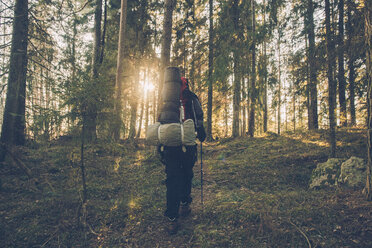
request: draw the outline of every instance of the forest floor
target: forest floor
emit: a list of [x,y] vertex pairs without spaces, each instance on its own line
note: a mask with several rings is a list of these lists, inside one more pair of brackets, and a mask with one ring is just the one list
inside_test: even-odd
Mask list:
[[[140,144],[99,142],[86,146],[84,158],[87,176],[87,199],[86,210],[80,208],[82,199],[80,173],[80,141],[71,137],[64,137],[46,144],[31,143],[26,147],[15,150],[15,160],[23,162],[31,172],[31,178],[9,158],[0,165],[0,245],[6,247],[372,247],[372,202],[365,201],[360,189],[349,189],[334,187],[316,190],[309,190],[309,176],[318,163],[326,161],[329,149],[326,141],[327,133],[322,131],[286,133],[280,136],[270,133],[262,137],[229,139],[203,144],[204,184],[204,205],[200,201],[200,161],[194,167],[192,215],[180,220],[181,228],[176,235],[170,236],[165,232],[166,222],[163,216],[165,202],[164,168],[151,148]],[[366,131],[351,129],[337,132],[338,144],[337,156],[344,158],[356,156],[366,159]]]

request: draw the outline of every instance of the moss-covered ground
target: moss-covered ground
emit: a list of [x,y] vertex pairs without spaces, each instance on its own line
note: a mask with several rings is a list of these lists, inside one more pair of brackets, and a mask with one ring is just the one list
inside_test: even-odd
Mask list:
[[[365,201],[360,189],[347,189],[335,187],[313,190],[308,187],[311,173],[317,163],[326,161],[328,156],[327,132],[323,131],[287,133],[280,136],[270,133],[262,137],[229,139],[203,144],[204,186],[204,205],[200,201],[200,160],[194,167],[192,215],[180,220],[181,229],[175,236],[169,236],[165,230],[166,222],[163,216],[165,201],[164,168],[151,148],[142,144],[98,142],[85,147],[85,164],[87,175],[87,199],[86,210],[81,208],[82,194],[80,167],[80,140],[69,137],[57,140],[47,144],[31,144],[24,148],[17,149],[16,155],[32,172],[31,179],[8,158],[0,167],[1,176],[0,207],[0,246],[5,247],[372,247],[372,203]],[[366,159],[366,138],[363,130],[339,130],[337,157],[348,158],[353,155]]]

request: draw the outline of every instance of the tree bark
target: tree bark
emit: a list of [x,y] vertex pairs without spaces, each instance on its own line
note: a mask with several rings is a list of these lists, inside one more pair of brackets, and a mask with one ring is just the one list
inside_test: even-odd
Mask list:
[[[136,74],[134,82],[132,84],[132,88],[131,92],[132,96],[130,102],[131,113],[130,120],[129,131],[128,138],[129,140],[133,140],[135,138],[136,134],[136,127],[137,115],[138,103],[137,99],[138,93],[137,88],[139,84],[139,80],[140,74],[139,76],[140,71],[139,70]],[[138,68],[138,65],[135,67]]]
[[122,124],[122,118],[121,120],[122,110],[122,92],[124,84],[124,68],[125,46],[126,20],[127,14],[127,0],[121,0],[120,28],[119,32],[118,51],[117,61],[116,78],[115,90],[116,92],[115,97],[114,110],[115,114],[114,134],[114,140],[120,140],[120,132]]
[[241,83],[242,87],[241,94],[241,104],[242,102],[241,111],[242,117],[241,134],[244,135],[245,135],[246,131],[246,127],[248,122],[248,118],[246,113],[248,109],[247,110],[246,102],[247,101],[245,101],[247,97],[246,92],[246,83],[244,78],[242,78]]
[[[235,45],[233,54],[234,64],[234,71],[233,94],[233,112],[232,133],[232,137],[236,137],[239,136],[239,131],[240,131],[239,127],[240,103],[240,93],[241,89],[240,80],[240,72],[239,59],[238,57],[240,53],[238,46],[238,39],[234,37],[234,43]],[[234,30],[235,36],[237,36],[239,31],[238,23],[239,17],[239,7],[238,9],[239,2],[238,0],[234,0],[232,9],[233,13],[233,18]]]
[[[296,93],[294,89],[293,94],[293,100],[292,98],[293,104],[293,130],[295,133],[296,129]],[[292,87],[294,88],[293,84]]]
[[316,68],[315,47],[314,19],[313,18],[314,11],[313,0],[307,0],[308,6],[307,12],[306,29],[308,37],[309,43],[309,47],[308,56],[310,76],[309,89],[310,100],[309,113],[309,128],[310,130],[314,129],[318,129],[318,112],[317,107],[318,109],[317,102],[317,72]]
[[344,66],[344,0],[339,0],[338,3],[339,14],[338,27],[339,32],[338,35],[338,73],[339,93],[340,115],[340,122],[341,126],[347,126],[347,117],[346,102],[345,91],[346,83],[344,73],[345,75]]
[[280,35],[279,33],[278,44],[278,110],[277,108],[278,114],[277,112],[278,117],[278,121],[277,126],[278,133],[280,136],[281,130],[281,68],[280,55],[281,57],[280,48]]
[[28,61],[27,56],[28,34],[28,0],[16,0],[15,2],[11,52],[10,57],[9,66],[8,85],[5,105],[1,136],[1,142],[11,145],[24,145],[25,141],[25,110],[26,88],[26,83],[27,65]]
[[[141,107],[140,118],[139,122],[138,129],[136,137],[137,139],[141,137],[140,136],[142,128],[142,123],[144,111],[145,103],[145,98],[144,91],[145,93],[144,88],[141,93],[143,94],[141,98]],[[145,80],[144,81],[145,83]],[[144,85],[145,87],[145,84]]]
[[[95,4],[94,27],[94,38],[93,49],[92,72],[92,84],[91,88],[95,90],[98,83],[99,70],[100,64],[100,53],[102,46],[101,33],[102,11],[102,0],[96,0]],[[85,136],[87,142],[94,141],[97,137],[96,130],[97,132],[97,109],[96,100],[94,96],[90,96],[87,100],[83,105],[83,120],[85,127],[85,132],[86,138]]]
[[213,92],[213,83],[212,79],[213,71],[213,0],[209,0],[209,46],[208,67],[208,93],[207,114],[207,127],[206,131],[207,137],[206,137],[209,142],[213,139],[212,134],[212,122]]
[[255,128],[255,115],[256,99],[257,95],[256,82],[256,51],[255,35],[256,37],[255,30],[255,0],[251,0],[252,12],[252,34],[253,32],[252,39],[252,62],[251,83],[251,104],[249,113],[248,130],[248,134],[251,138],[252,137],[254,136]]
[[101,42],[101,48],[99,62],[101,65],[103,62],[104,55],[105,41],[106,37],[107,21],[107,0],[104,0],[104,13],[103,28]]
[[308,120],[312,119],[310,117],[310,80],[309,56],[308,41],[308,37],[306,33],[305,35],[305,46],[307,59],[306,62],[306,88],[305,92],[306,96],[306,105],[308,121],[308,128],[310,131],[310,121]]
[[336,83],[334,79],[333,69],[334,61],[335,47],[334,49],[333,34],[331,29],[330,18],[330,5],[329,0],[325,0],[326,31],[327,55],[327,62],[328,66],[327,70],[328,84],[328,96],[329,116],[329,120],[330,134],[329,138],[330,146],[330,157],[333,158],[335,157],[336,147],[335,124],[336,126],[335,117],[336,93]]
[[[149,121],[149,101],[150,103],[149,98],[149,91],[148,86],[145,92],[146,97],[145,108],[145,134],[147,131],[147,129]],[[149,70],[147,67],[145,77],[145,82],[149,82]],[[153,107],[154,109],[154,106]]]
[[366,185],[364,191],[368,200],[372,200],[372,2],[367,0],[365,3],[365,29],[366,51],[366,65],[368,88],[368,100],[367,98],[368,106],[368,128],[367,132],[368,142],[368,155],[367,174]]
[[[267,92],[267,64],[266,45],[266,32],[263,40],[264,52],[264,91],[263,100],[264,104],[263,119],[263,131],[266,133],[268,130],[268,111]],[[264,26],[266,26],[266,4],[265,0],[264,0],[263,4],[263,8],[264,14],[263,12],[264,22]]]
[[346,30],[348,38],[347,43],[348,64],[349,74],[349,90],[350,112],[350,125],[355,127],[356,123],[356,119],[355,100],[355,69],[354,62],[355,60],[351,46],[352,46],[352,40],[354,35],[353,28],[352,18],[351,14],[351,10],[353,2],[352,0],[348,0],[347,9],[347,17]]

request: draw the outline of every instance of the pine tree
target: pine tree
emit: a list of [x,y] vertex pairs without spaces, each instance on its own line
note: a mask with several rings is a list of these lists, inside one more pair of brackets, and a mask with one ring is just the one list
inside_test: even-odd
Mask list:
[[336,125],[335,118],[336,93],[336,84],[333,73],[334,57],[335,51],[334,47],[333,34],[331,30],[330,17],[330,5],[329,0],[325,0],[325,12],[326,32],[327,54],[327,60],[328,68],[327,72],[328,82],[328,99],[329,115],[330,137],[330,157],[335,157],[336,148],[335,125]]
[[121,0],[120,26],[119,31],[118,51],[117,62],[116,76],[115,99],[114,107],[115,115],[114,138],[115,140],[119,140],[120,136],[120,132],[122,120],[121,118],[122,112],[122,97],[124,74],[124,67],[125,45],[126,28],[127,8],[127,0]]
[[213,71],[213,0],[209,0],[209,39],[208,44],[209,48],[208,63],[208,93],[207,114],[207,126],[206,130],[207,138],[209,141],[213,139],[212,134],[212,118],[213,96],[213,75],[212,77]]
[[350,118],[350,125],[355,127],[356,123],[355,101],[355,64],[354,66],[355,61],[355,57],[354,52],[352,48],[352,42],[354,35],[353,21],[352,19],[351,10],[353,6],[353,1],[351,0],[347,0],[347,21],[346,25],[347,41],[347,52],[348,58],[349,82],[349,86]]
[[344,73],[345,73],[344,68],[344,0],[338,0],[338,8],[339,12],[338,29],[339,33],[338,34],[338,75],[339,93],[340,115],[340,122],[341,126],[347,126],[347,122],[346,101],[345,93],[346,83]]
[[372,2],[367,0],[363,2],[365,5],[364,9],[365,15],[365,29],[366,51],[366,66],[368,89],[368,100],[367,98],[368,104],[368,127],[367,131],[368,143],[368,155],[367,176],[365,189],[365,193],[368,200],[372,200]]
[[28,25],[29,21],[28,16],[28,0],[15,0],[13,28],[11,54],[9,64],[9,69],[8,84],[6,100],[3,121],[1,136],[1,142],[10,145],[24,145],[25,141],[25,111],[26,89],[26,79],[28,59],[27,55],[28,35]]
[[252,12],[252,31],[253,35],[252,36],[252,62],[251,83],[251,107],[249,112],[248,133],[249,136],[252,137],[254,136],[255,128],[255,113],[257,93],[256,84],[256,37],[255,30],[256,32],[255,25],[256,27],[255,14],[255,0],[251,0]]
[[239,42],[237,38],[239,30],[239,0],[234,0],[233,3],[232,9],[234,32],[235,39],[233,41],[234,46],[233,57],[234,68],[233,95],[233,113],[232,132],[232,136],[235,137],[239,136],[239,126],[240,117],[239,119],[240,109],[240,97],[241,85],[240,78],[241,80],[240,63],[240,57]]
[[314,7],[313,0],[307,0],[307,17],[305,25],[308,37],[309,43],[308,53],[309,69],[310,80],[309,85],[309,97],[310,95],[308,124],[310,130],[314,129],[318,129],[318,114],[317,91],[317,78],[316,65],[315,42],[314,21],[313,17],[314,13]]

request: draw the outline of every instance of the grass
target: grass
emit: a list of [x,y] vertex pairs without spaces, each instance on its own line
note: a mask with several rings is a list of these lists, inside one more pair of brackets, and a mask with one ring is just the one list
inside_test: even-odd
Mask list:
[[[165,202],[164,168],[150,148],[142,145],[117,144],[101,142],[86,147],[87,186],[88,196],[86,216],[88,227],[84,228],[81,222],[81,195],[79,142],[75,141],[63,142],[56,141],[51,143],[23,149],[19,151],[21,158],[36,176],[31,180],[8,161],[0,166],[2,186],[0,200],[0,241],[6,247],[198,247],[310,247],[353,247],[372,247],[372,203],[364,200],[360,189],[342,189],[337,187],[315,190],[308,190],[310,176],[317,163],[326,161],[328,155],[327,134],[323,130],[315,132],[289,132],[279,136],[270,133],[262,137],[230,139],[204,145],[204,206],[200,201],[200,163],[196,164],[194,170],[192,215],[187,219],[180,219],[182,229],[175,236],[168,236],[165,231],[166,222],[163,217]],[[358,156],[366,159],[365,133],[360,130],[340,130],[338,134],[338,157]]]

